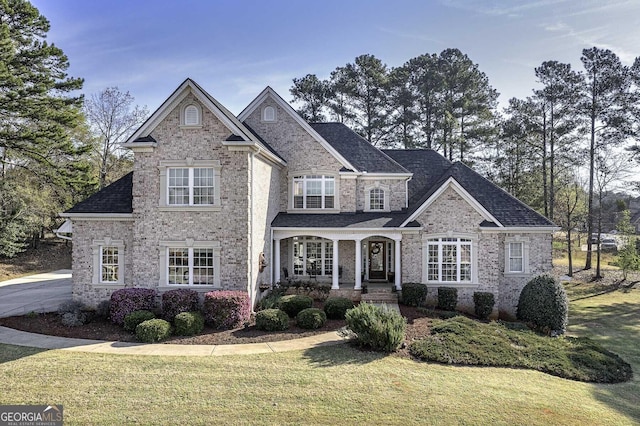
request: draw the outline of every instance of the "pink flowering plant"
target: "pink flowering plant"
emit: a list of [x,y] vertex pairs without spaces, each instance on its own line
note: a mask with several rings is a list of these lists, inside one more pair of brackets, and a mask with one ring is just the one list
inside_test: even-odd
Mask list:
[[240,291],[215,291],[204,294],[203,312],[207,323],[218,329],[230,329],[237,328],[250,321],[251,310],[250,301],[248,293]]
[[169,321],[173,321],[176,316],[180,313],[198,311],[199,300],[199,296],[198,292],[192,289],[186,289],[182,288],[180,289],[176,289],[165,292],[162,296],[162,314],[163,318]]
[[112,322],[119,325],[123,325],[125,316],[133,312],[142,310],[153,311],[156,306],[156,301],[157,291],[153,289],[143,288],[125,288],[114,291],[111,296],[110,311],[110,317]]

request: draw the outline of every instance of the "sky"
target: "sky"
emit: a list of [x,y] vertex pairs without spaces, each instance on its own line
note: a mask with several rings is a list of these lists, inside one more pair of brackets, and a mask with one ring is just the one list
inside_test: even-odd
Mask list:
[[396,67],[421,54],[439,53],[446,48],[457,48],[470,57],[488,77],[491,85],[500,93],[499,104],[505,106],[510,97],[527,97],[537,85],[533,69],[548,59],[569,63],[576,69],[581,69],[580,57],[582,49],[594,46],[611,49],[629,66],[640,53],[640,0],[634,0],[338,0],[173,0],[31,0],[52,25],[46,39],[62,49],[70,61],[69,76],[85,78],[83,93],[90,96],[112,86],[131,93],[138,105],[145,105],[153,112],[189,76],[234,113],[239,114],[266,86],[270,86],[286,100],[291,101],[289,91],[293,78],[313,74],[325,79],[336,67],[345,65],[361,54],[373,54],[389,67]]

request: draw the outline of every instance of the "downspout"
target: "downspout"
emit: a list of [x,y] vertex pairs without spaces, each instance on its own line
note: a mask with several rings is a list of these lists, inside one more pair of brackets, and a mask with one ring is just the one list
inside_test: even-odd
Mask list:
[[250,209],[249,228],[250,232],[249,251],[249,278],[248,289],[251,301],[251,309],[254,309],[256,298],[254,287],[254,271],[253,273],[254,264],[253,253],[254,245],[253,241],[255,236],[254,235],[254,182],[255,178],[254,165],[254,157],[255,153],[251,150],[250,155],[250,165],[251,171],[250,175],[251,179],[250,190]]
[[408,208],[408,197],[409,199],[408,190],[408,184],[411,179],[412,181],[412,176],[405,181],[405,208]]

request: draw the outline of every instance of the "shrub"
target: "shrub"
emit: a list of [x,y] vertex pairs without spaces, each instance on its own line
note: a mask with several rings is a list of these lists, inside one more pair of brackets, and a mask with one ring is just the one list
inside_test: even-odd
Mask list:
[[280,298],[279,308],[292,318],[296,317],[297,314],[304,309],[312,307],[313,301],[312,297],[301,295],[287,295]]
[[60,304],[58,308],[57,313],[62,316],[66,313],[73,313],[82,311],[84,309],[84,305],[80,302],[76,301],[73,301],[69,300],[71,301],[66,301]]
[[495,299],[493,293],[487,292],[474,292],[473,298],[474,302],[474,308],[475,314],[478,318],[483,319],[487,319],[493,310],[495,303]]
[[101,319],[105,319],[109,318],[110,309],[110,305],[111,303],[109,299],[105,299],[107,300],[102,300],[97,306],[95,312],[96,317],[97,317]]
[[183,312],[192,312],[198,310],[199,300],[199,296],[198,292],[192,289],[182,289],[176,289],[165,292],[162,296],[162,315],[165,320],[172,321],[175,317],[175,316]]
[[110,303],[110,317],[112,322],[119,325],[123,325],[125,316],[133,311],[146,310],[151,311],[155,309],[156,305],[155,301],[157,294],[156,290],[147,288],[125,288],[114,291],[111,296]]
[[203,331],[204,325],[204,318],[201,312],[197,311],[192,312],[183,312],[176,315],[174,319],[175,329],[175,334],[182,336],[190,336],[195,335]]
[[362,303],[357,307],[346,312],[346,320],[347,326],[356,336],[356,340],[361,346],[365,346],[377,351],[393,352],[403,343],[406,326],[406,319],[397,312],[366,303]]
[[326,322],[327,316],[323,310],[315,308],[308,308],[299,312],[296,317],[296,322],[299,327],[307,329],[316,329],[322,327]]
[[141,310],[139,311],[135,311],[126,315],[124,319],[124,329],[128,331],[134,332],[139,324],[145,321],[156,318],[155,313],[145,310]]
[[427,287],[425,284],[417,283],[402,283],[401,303],[407,306],[423,306],[427,295]]
[[61,323],[68,327],[75,327],[83,325],[87,323],[89,318],[87,314],[84,310],[85,308],[83,304],[79,302],[75,301],[68,301],[62,303],[59,307],[57,311],[61,318]]
[[457,289],[452,287],[438,287],[438,298],[437,307],[442,310],[449,311],[455,311],[457,303]]
[[171,324],[165,320],[161,319],[150,319],[141,323],[136,327],[135,332],[137,339],[146,343],[155,343],[166,339],[171,336]]
[[552,334],[564,333],[567,324],[568,314],[568,300],[563,286],[550,276],[537,276],[527,283],[520,294],[517,310],[517,318],[529,324],[534,328]]
[[250,321],[251,310],[250,301],[248,293],[240,291],[213,291],[205,294],[204,298],[203,311],[205,321],[218,329],[226,329],[237,328]]
[[325,301],[324,306],[324,311],[329,319],[344,319],[346,312],[354,307],[353,301],[347,298],[341,297],[330,297]]
[[278,331],[285,330],[289,328],[289,316],[283,311],[279,309],[266,309],[256,313],[256,326],[259,330],[270,331]]
[[257,304],[256,309],[258,311],[268,309],[277,309],[279,305],[280,299],[285,293],[286,290],[281,287],[277,288],[273,288],[265,297],[261,298]]

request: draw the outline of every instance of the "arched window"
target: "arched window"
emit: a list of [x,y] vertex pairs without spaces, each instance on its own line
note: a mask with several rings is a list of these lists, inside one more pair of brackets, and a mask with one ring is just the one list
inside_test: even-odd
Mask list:
[[274,107],[270,106],[266,106],[263,110],[263,121],[266,121],[271,122],[276,121],[276,112]]
[[200,118],[199,109],[194,105],[190,105],[185,108],[184,113],[184,125],[189,126],[200,125]]

